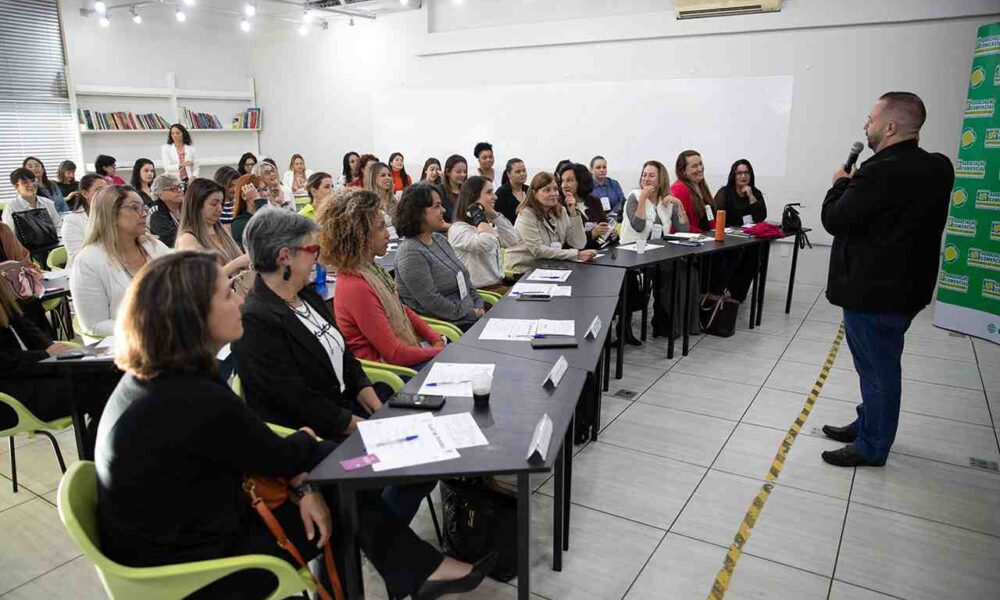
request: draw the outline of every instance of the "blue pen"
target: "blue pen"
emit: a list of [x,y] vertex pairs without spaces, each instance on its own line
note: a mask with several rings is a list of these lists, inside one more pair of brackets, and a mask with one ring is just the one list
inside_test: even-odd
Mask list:
[[406,442],[411,441],[418,439],[419,435],[413,434],[415,435],[410,435],[405,437],[394,440],[392,440],[377,444],[376,447],[381,447],[387,445]]

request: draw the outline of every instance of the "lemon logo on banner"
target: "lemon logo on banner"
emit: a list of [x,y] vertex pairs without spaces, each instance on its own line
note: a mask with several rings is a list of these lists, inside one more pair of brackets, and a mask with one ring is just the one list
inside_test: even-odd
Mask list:
[[977,66],[972,72],[970,79],[970,86],[972,89],[976,89],[980,87],[986,79],[986,74],[985,69],[981,66]]
[[964,205],[968,200],[968,194],[964,188],[956,188],[953,192],[951,196],[952,203],[956,207],[960,207]]
[[944,253],[944,257],[946,264],[951,264],[957,261],[960,255],[960,252],[957,247],[953,244],[948,244],[945,248]]
[[962,132],[961,139],[961,147],[964,149],[968,149],[972,147],[975,143],[977,139],[976,133],[973,128],[969,127]]

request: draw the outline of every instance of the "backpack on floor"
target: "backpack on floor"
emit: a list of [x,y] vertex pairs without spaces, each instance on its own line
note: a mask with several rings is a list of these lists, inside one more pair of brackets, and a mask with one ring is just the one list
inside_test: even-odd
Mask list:
[[440,484],[443,509],[443,552],[465,562],[473,563],[493,551],[498,552],[498,561],[489,576],[498,581],[505,582],[515,578],[517,569],[517,500],[515,495],[497,485],[491,478],[467,478],[461,479],[442,480]]

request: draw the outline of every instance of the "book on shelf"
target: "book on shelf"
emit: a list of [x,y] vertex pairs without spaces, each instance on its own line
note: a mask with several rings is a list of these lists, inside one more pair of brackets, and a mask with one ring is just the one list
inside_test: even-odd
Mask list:
[[237,129],[259,129],[261,125],[261,109],[258,107],[252,107],[235,115],[232,121],[232,128]]
[[156,113],[112,112],[100,112],[87,109],[78,109],[78,123],[82,131],[151,130],[163,130],[169,128],[169,124],[163,117]]
[[218,116],[213,114],[193,111],[185,107],[180,107],[183,118],[188,128],[193,129],[223,129],[222,123]]

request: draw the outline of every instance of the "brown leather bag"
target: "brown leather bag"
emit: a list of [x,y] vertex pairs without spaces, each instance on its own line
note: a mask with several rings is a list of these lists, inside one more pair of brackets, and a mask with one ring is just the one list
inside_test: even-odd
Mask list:
[[298,504],[297,499],[289,494],[288,481],[283,478],[256,476],[248,476],[244,482],[243,488],[251,504],[276,540],[279,546],[293,557],[301,568],[309,572],[321,600],[345,600],[340,578],[334,562],[332,549],[329,541],[323,546],[324,562],[333,590],[333,597],[312,574],[301,554],[286,534],[280,523],[273,515],[272,510],[291,500],[294,504]]

